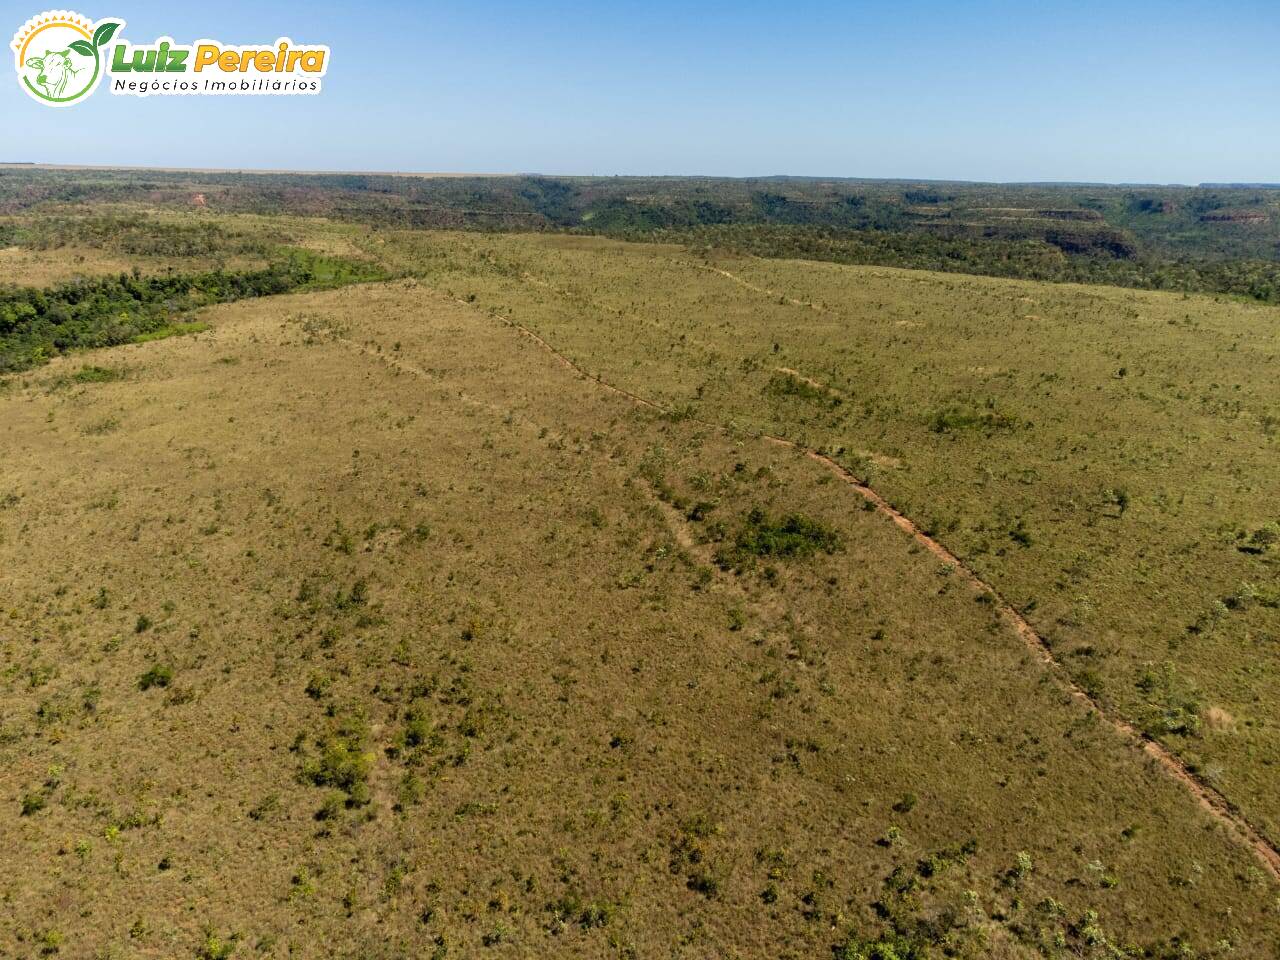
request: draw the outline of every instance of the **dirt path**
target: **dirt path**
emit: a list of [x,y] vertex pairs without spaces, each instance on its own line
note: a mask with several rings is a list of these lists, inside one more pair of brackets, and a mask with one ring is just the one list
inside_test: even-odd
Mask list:
[[683,265],[719,275],[755,292],[774,298],[778,298],[787,303],[796,306],[802,306],[820,312],[825,312],[825,307],[816,303],[797,299],[755,284],[724,269],[688,261],[677,261]]
[[[447,379],[376,346],[359,342],[335,333],[331,339],[335,344],[380,363],[397,375],[404,374],[436,385],[452,400],[467,407],[483,411],[495,417],[519,422],[544,437],[567,443],[568,437],[524,416],[469,395]],[[660,497],[652,485],[646,482],[642,484],[653,506],[668,529],[677,547],[712,570],[714,576],[741,592],[729,575],[720,573],[714,562],[711,544],[699,543],[692,534],[690,525],[681,512]],[[610,385],[587,375],[533,333],[503,318],[503,322],[514,326],[572,369],[574,373],[592,380],[616,393],[624,393]],[[641,398],[626,394],[629,399],[657,410],[662,409]],[[470,307],[475,306],[454,297],[458,304]]]
[[[1280,882],[1280,852],[1218,791],[1194,775],[1182,760],[1160,743],[1149,738],[1128,721],[1112,713],[1071,679],[1070,675],[1054,657],[1048,643],[1007,600],[947,548],[927,534],[868,485],[857,479],[834,459],[783,437],[761,434],[767,442],[799,452],[833,472],[879,512],[939,560],[952,567],[974,590],[992,596],[996,610],[1040,660],[1053,672],[1075,700],[1097,712],[1119,734],[1140,749],[1172,777],[1181,783],[1202,807],[1242,843],[1249,847],[1270,875]],[[673,413],[661,404],[614,385],[585,370],[535,332],[505,315],[480,311],[532,340],[573,373],[637,404],[664,414]],[[777,294],[754,286],[722,270],[705,267],[770,296]],[[721,432],[725,425],[694,418],[685,418]],[[475,304],[455,297],[456,303],[476,310]],[[820,310],[815,304],[803,304]]]
[[341,335],[333,335],[332,340],[343,347],[371,358],[383,364],[399,374],[406,374],[435,384],[461,404],[493,414],[501,415],[505,412],[494,405],[479,400],[450,384],[447,379],[423,369],[405,360],[383,350],[361,344]]

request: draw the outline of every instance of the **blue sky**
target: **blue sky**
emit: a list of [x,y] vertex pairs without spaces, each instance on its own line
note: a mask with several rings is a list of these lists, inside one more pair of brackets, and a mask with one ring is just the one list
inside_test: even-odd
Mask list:
[[[712,3],[688,2],[389,2],[234,0],[182,5],[153,0],[63,0],[93,20],[115,15],[128,21],[123,36],[139,44],[167,34],[182,42],[208,36],[228,43],[269,43],[279,36],[328,45],[334,50],[323,94],[314,98],[120,97],[104,88],[72,109],[50,110],[25,97],[10,74],[0,84],[0,159],[10,161],[303,169],[631,174],[804,175],[997,180],[1076,180],[1174,182],[1280,180],[1280,3],[1227,0],[1216,2],[874,2]],[[5,2],[4,39],[45,5]]]

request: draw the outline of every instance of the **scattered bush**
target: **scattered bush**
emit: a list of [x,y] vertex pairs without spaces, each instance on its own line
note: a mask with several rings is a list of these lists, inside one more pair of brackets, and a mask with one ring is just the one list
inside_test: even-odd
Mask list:
[[1271,549],[1275,544],[1280,543],[1280,522],[1273,521],[1266,524],[1253,531],[1248,539],[1246,552],[1264,553]]
[[685,877],[687,887],[711,899],[719,898],[728,875],[726,869],[712,862],[708,854],[706,842],[720,830],[704,815],[698,815],[682,823],[681,833],[672,841],[669,865],[671,872]]
[[123,379],[124,371],[118,369],[89,365],[81,369],[71,376],[72,381],[78,384],[92,384],[112,382]]
[[1167,662],[1158,668],[1146,667],[1135,685],[1146,696],[1148,703],[1139,715],[1140,728],[1147,737],[1157,739],[1170,735],[1189,737],[1199,736],[1202,728],[1202,705],[1197,695],[1177,674],[1173,664]]
[[1021,422],[1013,415],[997,412],[991,407],[979,410],[966,406],[952,404],[937,411],[930,417],[929,426],[933,432],[941,434],[972,430],[989,434],[1000,431],[1008,431],[1017,428]]
[[138,684],[140,690],[147,691],[154,687],[165,688],[169,687],[173,679],[173,669],[165,664],[155,663],[148,670],[139,677]]
[[367,731],[362,720],[353,719],[341,724],[338,728],[317,741],[318,755],[304,759],[301,772],[302,780],[316,786],[337,788],[345,794],[347,807],[363,806],[371,801],[368,780],[375,759],[367,745]]
[[764,392],[768,395],[778,397],[788,397],[835,407],[842,403],[842,399],[827,388],[811,383],[792,374],[780,371],[771,378],[764,388]]
[[311,675],[305,688],[305,693],[312,699],[317,701],[322,699],[327,695],[332,683],[332,678],[326,675],[317,673]]
[[248,812],[249,817],[255,821],[262,821],[268,819],[280,810],[280,803],[278,795],[273,793],[266,796]]
[[197,950],[196,957],[200,960],[227,960],[236,950],[238,943],[238,938],[234,934],[225,940],[218,937],[212,932],[207,932],[204,941]]
[[768,516],[763,510],[756,508],[749,512],[731,544],[721,548],[715,555],[716,562],[724,569],[740,571],[750,568],[758,558],[794,559],[807,557],[820,550],[829,554],[841,549],[842,539],[838,532],[822,523],[798,514],[791,514],[775,519]]
[[927,956],[925,944],[897,934],[888,934],[874,940],[866,940],[851,933],[848,938],[833,948],[833,960],[926,960]]

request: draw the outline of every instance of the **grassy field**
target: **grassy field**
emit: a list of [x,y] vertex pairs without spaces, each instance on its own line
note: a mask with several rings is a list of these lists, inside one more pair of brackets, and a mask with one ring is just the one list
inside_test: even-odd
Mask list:
[[[1276,311],[1232,302],[785,261],[699,260],[681,248],[558,237],[398,233],[277,220],[295,242],[334,256],[365,255],[402,280],[231,302],[198,311],[206,333],[67,356],[0,381],[0,835],[0,956],[731,957],[905,960],[927,957],[1267,957],[1280,945],[1279,888],[1245,844],[1107,717],[1128,717],[1165,742],[1263,831],[1275,836],[1276,565],[1266,532],[1275,515]],[[999,604],[871,508],[829,470],[762,431],[831,453],[962,558],[1043,632],[1066,671],[1099,699],[1107,715],[1081,702],[999,614]],[[582,377],[506,320],[523,324],[592,373],[675,412],[657,411]]]
[[1273,762],[1280,755],[1278,641],[1280,634],[1279,472],[1275,469],[1280,425],[1280,314],[1271,307],[1205,298],[797,262],[692,258],[682,250],[575,239],[442,237],[434,243],[415,238],[437,281],[517,318],[605,378],[670,406],[748,433],[776,433],[832,455],[936,536],[1029,618],[1084,687],[1153,736],[1168,743],[1275,841],[1280,835],[1280,799]]

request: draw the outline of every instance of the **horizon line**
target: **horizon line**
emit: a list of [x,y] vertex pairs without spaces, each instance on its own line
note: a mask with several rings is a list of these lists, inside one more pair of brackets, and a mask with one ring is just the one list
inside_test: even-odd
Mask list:
[[1280,182],[1240,181],[1201,181],[1197,183],[1123,180],[1116,181],[1055,179],[984,180],[978,179],[897,176],[887,177],[782,173],[739,175],[697,173],[651,174],[554,173],[533,171],[486,172],[466,171],[359,170],[355,169],[311,170],[282,167],[194,167],[136,164],[57,163],[38,161],[0,161],[0,169],[11,168],[49,170],[141,171],[156,173],[167,173],[317,176],[380,176],[431,179],[466,178],[542,177],[553,179],[668,179],[743,180],[795,180],[996,186],[1148,187],[1193,189],[1202,188],[1280,188]]

